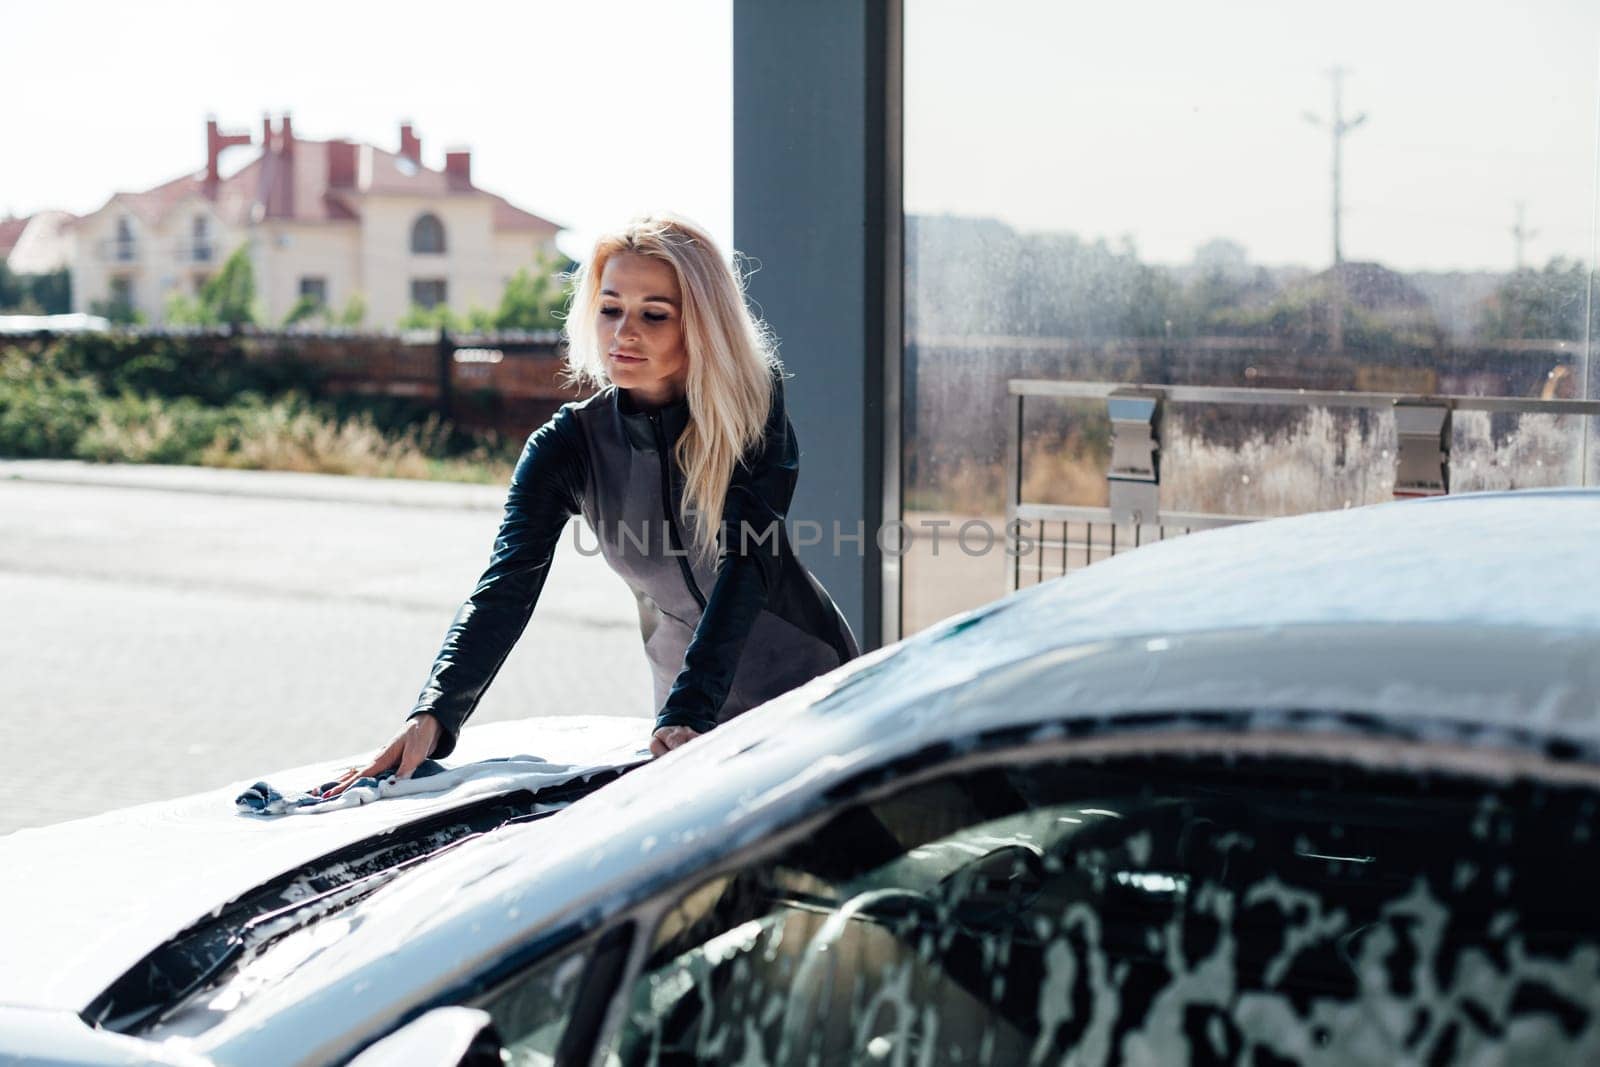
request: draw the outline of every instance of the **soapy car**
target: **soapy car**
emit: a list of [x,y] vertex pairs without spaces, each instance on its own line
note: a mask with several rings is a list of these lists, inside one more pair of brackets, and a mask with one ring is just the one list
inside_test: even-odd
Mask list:
[[[1263,522],[1149,545],[957,617],[853,662],[653,762],[632,750],[646,723],[594,716],[470,727],[446,770],[521,752],[574,771],[533,782],[487,778],[323,813],[257,818],[234,810],[236,788],[8,836],[0,849],[0,1061],[69,1064],[665,1064],[1600,1063],[1600,492],[1570,490],[1450,497]],[[331,764],[268,776],[292,784],[330,777]]]

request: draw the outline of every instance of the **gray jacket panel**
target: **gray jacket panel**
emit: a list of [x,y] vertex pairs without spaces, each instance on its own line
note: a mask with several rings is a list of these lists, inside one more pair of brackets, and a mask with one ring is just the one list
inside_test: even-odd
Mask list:
[[704,731],[860,654],[847,622],[825,590],[798,560],[783,525],[798,472],[798,444],[785,410],[778,376],[762,443],[734,471],[726,498],[720,549],[712,560],[691,556],[692,531],[682,528],[683,479],[670,448],[689,421],[686,401],[643,412],[613,386],[582,402],[566,404],[528,439],[514,474],[490,564],[457,614],[411,714],[432,713],[445,729],[434,756],[448,755],[457,735],[530,619],[562,532],[571,517],[582,513],[607,561],[635,593],[659,725],[686,725]]

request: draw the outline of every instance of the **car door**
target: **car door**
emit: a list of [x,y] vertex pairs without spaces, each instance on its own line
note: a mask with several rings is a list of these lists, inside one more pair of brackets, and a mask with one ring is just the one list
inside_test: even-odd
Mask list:
[[1591,841],[1598,809],[1593,781],[1488,780],[1421,747],[1358,764],[1327,745],[1272,752],[1242,742],[1237,753],[1143,740],[1136,755],[1037,744],[965,755],[898,775],[884,773],[801,824],[780,828],[744,855],[678,885],[561,955],[550,955],[479,1002],[495,1014],[515,1063],[682,1064],[818,1064],[1594,1062],[1600,1049],[1600,870],[1566,860],[1574,841]]

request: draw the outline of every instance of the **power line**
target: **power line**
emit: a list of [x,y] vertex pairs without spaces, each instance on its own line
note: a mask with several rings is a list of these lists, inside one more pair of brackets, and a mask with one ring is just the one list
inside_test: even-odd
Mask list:
[[1332,144],[1332,221],[1333,261],[1336,267],[1343,263],[1342,242],[1342,147],[1343,138],[1366,121],[1367,115],[1363,112],[1347,120],[1343,115],[1342,86],[1348,68],[1334,67],[1327,72],[1332,84],[1332,105],[1331,118],[1326,120],[1312,112],[1305,112],[1304,116],[1311,124],[1330,129]]
[[1366,113],[1360,113],[1349,119],[1344,118],[1342,98],[1343,79],[1348,72],[1346,68],[1334,67],[1327,72],[1332,84],[1332,102],[1331,117],[1325,120],[1311,112],[1305,112],[1305,118],[1314,125],[1329,128],[1332,142],[1332,229],[1333,265],[1331,273],[1330,326],[1329,349],[1336,353],[1343,351],[1343,321],[1346,300],[1342,244],[1342,145],[1345,136],[1366,121]]
[[1524,268],[1524,250],[1525,242],[1538,235],[1540,231],[1527,229],[1525,225],[1525,202],[1519,201],[1515,204],[1516,212],[1516,220],[1511,230],[1514,239],[1515,255],[1515,270],[1520,273]]

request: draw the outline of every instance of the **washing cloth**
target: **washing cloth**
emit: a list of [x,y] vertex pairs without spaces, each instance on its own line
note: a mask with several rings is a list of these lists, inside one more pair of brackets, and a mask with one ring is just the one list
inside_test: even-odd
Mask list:
[[[587,778],[595,774],[632,764],[606,764],[587,766],[553,763],[536,756],[520,755],[479,761],[451,768],[432,760],[424,761],[409,779],[396,780],[393,770],[377,777],[359,777],[342,794],[329,798],[319,795],[336,783],[330,781],[312,790],[280,790],[266,781],[257,781],[235,799],[235,808],[240,814],[263,817],[314,814],[354,807],[384,798],[449,793],[463,798],[545,788]],[[635,754],[639,763],[648,759],[648,749]]]

